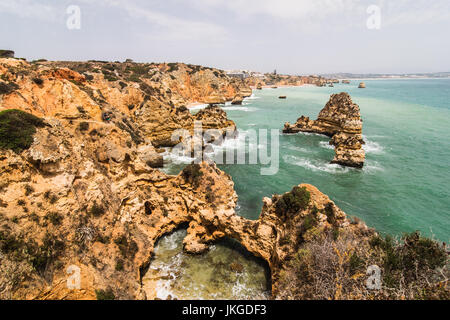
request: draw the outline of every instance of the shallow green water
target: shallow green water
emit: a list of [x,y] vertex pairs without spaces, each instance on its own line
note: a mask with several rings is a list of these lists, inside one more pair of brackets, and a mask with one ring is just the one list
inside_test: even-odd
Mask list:
[[163,299],[195,300],[208,299],[244,300],[267,299],[270,295],[270,291],[268,270],[264,263],[255,258],[238,244],[234,241],[228,240],[212,245],[207,253],[198,256],[186,254],[182,250],[182,241],[186,234],[186,230],[179,230],[161,239],[155,248],[154,257],[149,270],[143,279],[144,289],[150,295],[156,291],[156,298]]

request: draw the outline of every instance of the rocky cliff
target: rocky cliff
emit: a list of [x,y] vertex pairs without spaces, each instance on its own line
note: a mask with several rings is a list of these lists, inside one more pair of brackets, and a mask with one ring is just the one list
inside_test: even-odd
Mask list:
[[[227,176],[214,168],[198,183],[195,175],[168,176],[154,169],[163,165],[162,157],[156,148],[172,146],[178,142],[170,139],[177,128],[193,132],[194,121],[201,121],[204,129],[217,129],[222,133],[235,130],[235,125],[218,106],[211,106],[193,116],[184,105],[194,101],[206,102],[217,96],[222,100],[232,100],[236,95],[247,96],[251,91],[243,82],[227,77],[221,70],[181,64],[161,64],[111,63],[95,61],[85,63],[36,61],[31,63],[17,59],[0,59],[0,170],[2,178],[0,190],[0,294],[1,298],[51,299],[74,298],[95,298],[95,290],[106,290],[111,287],[117,298],[141,298],[139,274],[149,261],[154,243],[161,236],[193,218],[199,207],[227,208],[235,195],[231,187],[213,197],[216,188],[225,188],[221,184],[233,184]],[[71,264],[81,268],[83,290],[69,291],[65,282],[67,269]]]
[[[364,278],[355,278],[367,265],[377,262],[362,255],[360,248],[368,248],[376,234],[361,222],[353,222],[326,196],[311,185],[299,185],[286,194],[265,198],[260,218],[255,221],[245,219],[235,213],[237,198],[231,177],[210,163],[191,164],[175,177],[153,168],[160,166],[162,160],[154,146],[169,145],[168,135],[178,127],[190,130],[194,119],[202,120],[207,128],[233,127],[223,110],[212,106],[192,117],[182,106],[177,107],[171,100],[167,89],[150,89],[144,71],[128,73],[135,80],[126,81],[119,71],[119,65],[93,62],[86,65],[56,66],[52,63],[30,64],[16,59],[0,60],[0,175],[0,299],[147,299],[141,281],[149,266],[156,242],[164,235],[182,227],[187,227],[187,235],[183,242],[186,251],[197,254],[205,251],[212,242],[224,237],[234,238],[255,255],[267,261],[272,273],[272,291],[275,298],[305,298],[289,286],[300,287],[301,283],[291,275],[310,272],[317,277],[307,284],[320,283],[328,275],[334,275],[329,284],[336,287],[324,292],[309,288],[300,291],[321,298],[351,298],[362,289]],[[320,266],[332,266],[331,270],[322,270],[318,276],[298,263],[308,261],[301,255],[317,256],[318,241],[326,241],[326,248],[337,248]],[[442,264],[439,248],[415,238],[410,240],[420,243],[419,251],[435,260],[426,282],[442,285],[439,275],[431,271]],[[80,274],[80,288],[69,289],[68,284]],[[357,282],[342,291],[343,279]],[[99,65],[104,72],[83,71],[79,68],[94,68]],[[364,261],[360,263],[350,259],[356,252]],[[359,273],[349,275],[345,273],[350,266]],[[413,263],[428,265],[415,257]],[[388,248],[380,239],[377,245]]]
[[[92,62],[37,62],[29,63],[25,61],[12,59],[0,59],[0,110],[16,108],[38,116],[53,117],[74,124],[87,121],[100,122],[106,121],[119,127],[119,130],[134,130],[128,126],[139,127],[140,138],[133,134],[135,141],[144,137],[156,147],[172,146],[179,141],[171,141],[171,134],[178,129],[193,130],[193,124],[196,119],[185,106],[192,102],[219,103],[233,100],[237,95],[248,96],[251,89],[241,81],[226,76],[224,72],[216,69],[180,64],[151,64]],[[225,117],[226,121],[222,124],[212,118],[209,123],[219,130],[234,124]]]
[[365,160],[365,153],[362,147],[365,143],[362,136],[362,121],[359,106],[353,102],[348,94],[343,92],[343,93],[332,95],[330,99],[324,108],[320,112],[317,120],[311,120],[307,117],[303,116],[299,118],[295,124],[286,123],[283,132],[288,133],[308,132],[313,133],[323,134],[331,137],[330,144],[335,147],[335,156],[331,163],[340,164],[346,166],[362,168]]

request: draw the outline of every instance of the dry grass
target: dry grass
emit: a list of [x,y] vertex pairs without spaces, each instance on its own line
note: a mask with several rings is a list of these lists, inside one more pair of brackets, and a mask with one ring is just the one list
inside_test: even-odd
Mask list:
[[[295,255],[279,276],[276,299],[393,299],[397,300],[404,299],[449,299],[448,278],[449,274],[447,248],[429,239],[423,238],[417,233],[407,235],[402,239],[383,238],[376,236],[369,240],[350,232],[341,233],[338,237],[330,231],[323,236],[302,244]],[[381,290],[371,290],[367,288],[366,282],[369,277],[367,270],[370,265],[378,265],[381,270]]]

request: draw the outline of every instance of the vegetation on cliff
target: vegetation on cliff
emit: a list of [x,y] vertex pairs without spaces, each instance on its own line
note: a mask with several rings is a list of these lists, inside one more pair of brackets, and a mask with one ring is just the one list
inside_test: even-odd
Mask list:
[[33,142],[33,136],[36,132],[36,127],[40,127],[44,126],[43,120],[35,116],[20,110],[11,109],[9,110],[0,111],[0,149],[10,149],[17,153],[29,148]]
[[[384,237],[374,234],[369,238],[345,230],[333,231],[318,232],[308,241],[302,243],[280,274],[278,285],[277,297],[281,299],[357,299],[396,300],[439,299],[446,300],[450,299],[450,292],[448,288],[448,259],[445,245],[421,236],[418,232],[406,234],[400,239],[394,239],[389,236]],[[379,288],[371,286],[370,279],[376,280],[378,268],[379,272]]]

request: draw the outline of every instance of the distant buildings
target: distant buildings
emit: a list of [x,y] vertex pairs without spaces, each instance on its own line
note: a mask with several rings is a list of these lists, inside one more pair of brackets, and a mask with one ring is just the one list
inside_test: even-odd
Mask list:
[[238,78],[243,80],[249,77],[250,77],[250,75],[248,71],[242,70],[233,70],[231,71],[227,71],[227,75],[231,77]]
[[227,75],[231,77],[238,78],[243,80],[250,77],[254,77],[260,79],[264,79],[265,77],[265,75],[261,73],[257,72],[254,72],[246,70],[229,70],[231,71],[227,71]]

